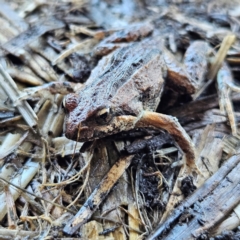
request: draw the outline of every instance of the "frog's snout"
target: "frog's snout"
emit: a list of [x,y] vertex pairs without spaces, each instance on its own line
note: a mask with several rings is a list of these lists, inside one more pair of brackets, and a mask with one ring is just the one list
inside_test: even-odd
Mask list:
[[82,126],[81,123],[76,124],[76,123],[69,121],[67,123],[66,121],[66,125],[65,128],[66,126],[65,136],[69,139],[76,141],[78,141],[82,140],[83,136],[85,136],[85,133],[88,132],[89,128],[88,126]]

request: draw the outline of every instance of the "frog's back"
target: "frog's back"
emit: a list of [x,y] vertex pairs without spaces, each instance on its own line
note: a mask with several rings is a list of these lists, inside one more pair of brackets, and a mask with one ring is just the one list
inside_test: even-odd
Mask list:
[[94,94],[94,101],[97,106],[104,102],[114,109],[115,113],[119,115],[125,114],[136,115],[143,110],[150,110],[154,111],[158,105],[164,81],[162,77],[165,73],[164,64],[162,60],[160,50],[153,47],[146,47],[146,43],[137,43],[131,44],[118,50],[109,56],[103,58],[92,73],[88,81],[85,91],[88,92],[87,89],[96,90]]
[[[158,105],[164,82],[163,77],[165,72],[164,67],[165,65],[162,60],[160,51],[154,47],[148,48],[140,43],[138,44],[132,44],[118,50],[109,56],[103,58],[99,63],[97,67],[93,70],[91,75],[85,86],[76,94],[70,94],[66,97],[65,104],[68,114],[66,122],[66,135],[72,139],[76,138],[79,126],[82,126],[81,133],[82,140],[91,139],[97,136],[111,134],[118,131],[118,128],[111,126],[111,119],[117,116],[139,116],[144,110],[155,111]],[[101,134],[96,132],[96,129],[100,129]],[[104,129],[103,125],[107,126]]]

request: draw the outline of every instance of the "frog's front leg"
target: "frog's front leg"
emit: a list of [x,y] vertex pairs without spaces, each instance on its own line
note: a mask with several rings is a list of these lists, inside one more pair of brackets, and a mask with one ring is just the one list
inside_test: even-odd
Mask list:
[[166,130],[169,134],[173,136],[175,140],[178,144],[185,154],[186,159],[185,166],[186,173],[190,173],[194,172],[200,174],[195,161],[196,161],[195,149],[190,138],[186,132],[180,124],[176,118],[168,115],[157,113],[156,112],[144,111],[141,117],[136,124],[135,127],[148,127],[152,126]]

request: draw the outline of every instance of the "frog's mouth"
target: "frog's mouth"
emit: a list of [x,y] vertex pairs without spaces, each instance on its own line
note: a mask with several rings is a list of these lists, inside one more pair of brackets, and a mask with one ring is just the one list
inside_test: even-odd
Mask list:
[[83,138],[87,138],[86,134],[87,135],[89,135],[89,127],[87,126],[82,126],[82,124],[81,123],[77,124],[72,123],[67,121],[66,126],[65,136],[69,139],[76,141],[84,142]]
[[136,121],[137,118],[133,116],[117,116],[113,117],[110,123],[106,125],[101,125],[95,124],[97,123],[93,121],[91,122],[87,122],[86,125],[83,123],[74,124],[73,122],[66,122],[66,131],[65,133],[66,137],[75,141],[81,142],[85,142],[90,141],[108,136],[114,134],[124,131],[127,131],[134,128]]

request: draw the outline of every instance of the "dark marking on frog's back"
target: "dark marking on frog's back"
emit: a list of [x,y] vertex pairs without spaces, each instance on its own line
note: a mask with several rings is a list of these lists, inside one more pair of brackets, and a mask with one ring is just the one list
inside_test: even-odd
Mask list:
[[[115,51],[112,55],[105,57],[99,61],[98,65],[92,72],[90,77],[86,83],[85,87],[78,92],[77,103],[71,99],[76,97],[72,95],[67,96],[65,102],[66,108],[69,113],[66,122],[66,136],[71,139],[76,139],[77,135],[80,140],[97,137],[102,137],[116,132],[124,126],[118,123],[118,127],[109,123],[113,118],[119,116],[131,116],[138,117],[144,110],[155,111],[159,102],[164,83],[163,77],[165,76],[165,65],[161,56],[161,50],[153,44],[149,46],[146,42],[132,44]],[[99,126],[106,126],[105,130],[100,130]],[[81,128],[81,135],[77,134]],[[100,114],[105,113],[105,117]],[[69,104],[73,102],[75,104]]]
[[[78,104],[79,108],[75,108],[73,111],[73,115],[77,116],[79,122],[83,121],[87,118],[93,115],[99,110],[109,107],[109,101],[125,83],[131,79],[131,76],[152,59],[153,55],[159,55],[159,50],[155,49],[146,51],[141,49],[140,47],[134,47],[130,46],[119,49],[112,57],[110,61],[110,66],[99,76],[93,81],[92,80],[90,84],[86,84],[85,88],[83,88],[79,94],[79,99]],[[68,101],[68,96],[65,100]]]

